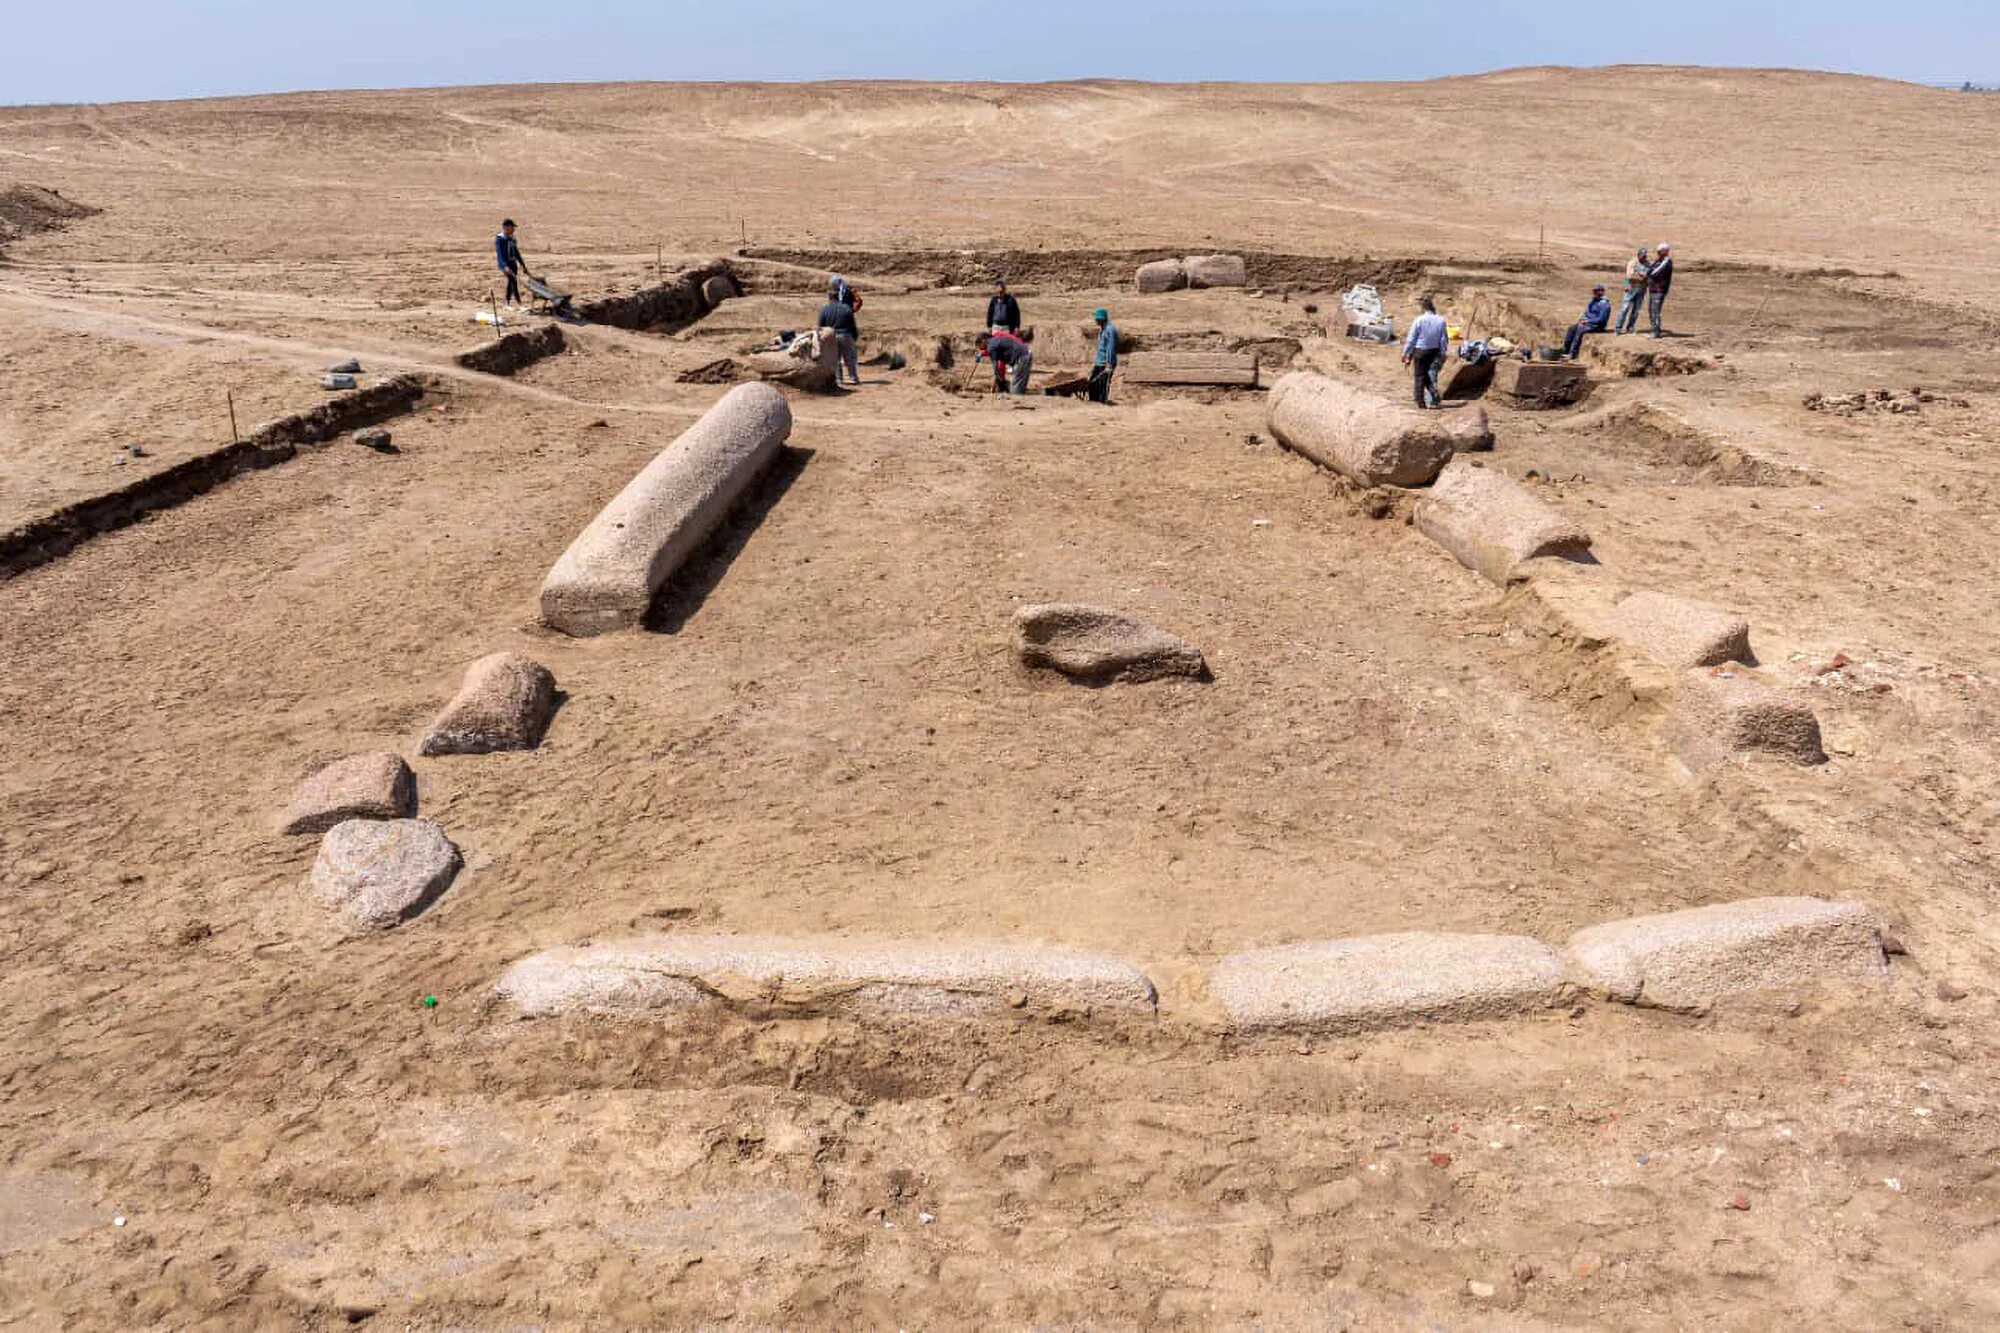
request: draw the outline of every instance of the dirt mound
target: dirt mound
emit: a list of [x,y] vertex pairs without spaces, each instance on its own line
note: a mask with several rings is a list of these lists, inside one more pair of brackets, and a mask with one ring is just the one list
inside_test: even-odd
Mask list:
[[102,210],[64,198],[56,191],[33,185],[16,184],[0,188],[0,245],[62,227],[75,220],[95,215]]

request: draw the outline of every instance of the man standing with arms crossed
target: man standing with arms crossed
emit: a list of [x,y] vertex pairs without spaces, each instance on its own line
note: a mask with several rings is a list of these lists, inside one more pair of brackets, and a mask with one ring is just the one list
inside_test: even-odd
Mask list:
[[1442,408],[1437,379],[1445,356],[1449,331],[1443,317],[1437,314],[1432,299],[1426,297],[1421,300],[1422,314],[1413,322],[1406,338],[1403,350],[1403,362],[1414,367],[1414,394],[1418,409]]
[[1635,332],[1645,297],[1650,269],[1649,252],[1644,248],[1637,250],[1636,259],[1629,261],[1626,269],[1621,303],[1615,328],[1618,335]]

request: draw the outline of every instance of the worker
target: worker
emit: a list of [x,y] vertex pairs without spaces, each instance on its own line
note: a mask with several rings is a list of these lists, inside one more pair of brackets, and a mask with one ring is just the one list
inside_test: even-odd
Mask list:
[[1033,359],[1031,350],[1027,343],[1015,334],[1007,333],[993,334],[989,332],[980,334],[977,341],[978,356],[992,358],[996,392],[1027,395]]
[[853,302],[858,303],[859,297],[847,289],[848,300],[840,300],[834,288],[829,286],[829,299],[820,309],[817,320],[817,328],[831,331],[835,338],[838,354],[836,369],[836,383],[847,382],[858,386],[858,326]]
[[1580,354],[1584,336],[1589,333],[1601,333],[1607,331],[1611,315],[1611,307],[1602,284],[1593,287],[1593,295],[1581,319],[1570,327],[1566,335],[1563,351],[1565,358],[1573,360]]
[[1004,281],[1000,281],[996,283],[995,292],[987,308],[986,325],[990,332],[999,333],[1018,334],[1021,319],[1018,301],[1010,294]]
[[1651,264],[1648,250],[1642,247],[1626,266],[1622,298],[1615,325],[1615,332],[1619,335],[1635,332],[1644,301]]
[[828,280],[829,301],[838,302],[852,307],[854,303],[854,292],[850,285],[838,274],[831,274]]
[[1658,257],[1649,270],[1647,283],[1648,297],[1648,314],[1651,326],[1651,335],[1655,340],[1662,337],[1662,308],[1670,290],[1673,276],[1673,261],[1670,244],[1663,242],[1657,248]]
[[500,232],[493,238],[497,268],[506,276],[505,301],[512,305],[520,303],[520,292],[517,274],[531,275],[521,254],[516,237],[516,222],[510,218],[503,220]]
[[1111,382],[1117,363],[1117,350],[1118,333],[1110,318],[1106,309],[1100,308],[1093,312],[1093,319],[1099,329],[1088,386],[1087,395],[1089,402],[1107,404]]
[[1446,321],[1436,312],[1433,300],[1427,297],[1420,302],[1422,312],[1412,324],[1403,347],[1403,362],[1414,369],[1414,396],[1418,409],[1442,408],[1438,378],[1446,353],[1449,337]]

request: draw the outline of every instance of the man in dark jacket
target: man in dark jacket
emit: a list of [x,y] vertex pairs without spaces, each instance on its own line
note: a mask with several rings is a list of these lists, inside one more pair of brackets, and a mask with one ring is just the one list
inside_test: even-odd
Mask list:
[[839,356],[835,381],[840,383],[843,372],[847,382],[858,385],[858,327],[853,306],[839,299],[829,299],[821,308],[817,321],[817,328],[831,330],[836,337]]
[[494,238],[496,265],[506,278],[505,300],[509,304],[519,304],[520,293],[517,274],[529,273],[521,254],[516,238],[516,222],[510,218],[503,220],[501,230]]
[[1605,293],[1605,286],[1599,285],[1593,289],[1593,295],[1581,319],[1570,328],[1566,336],[1563,353],[1566,358],[1573,360],[1579,355],[1585,335],[1589,333],[1602,333],[1608,330],[1611,314],[1611,307]]
[[1651,336],[1656,339],[1663,337],[1661,313],[1664,302],[1670,290],[1673,276],[1673,259],[1670,245],[1663,242],[1657,248],[1657,258],[1649,271],[1647,283],[1648,293],[1648,311],[1651,327]]
[[1002,281],[996,284],[995,294],[989,302],[985,323],[990,332],[1019,333],[1021,319],[1018,302],[1008,291],[1006,283]]

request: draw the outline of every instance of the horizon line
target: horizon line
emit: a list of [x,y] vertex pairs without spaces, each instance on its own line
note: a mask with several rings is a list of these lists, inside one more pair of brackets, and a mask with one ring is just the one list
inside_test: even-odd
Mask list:
[[0,111],[133,106],[343,95],[482,91],[511,88],[714,87],[735,86],[793,88],[844,86],[1053,88],[1113,85],[1164,87],[1318,87],[1418,85],[1490,78],[1512,74],[1634,71],[1815,76],[1889,83],[1936,91],[1997,91],[2000,84],[1971,79],[1916,80],[1887,75],[1799,66],[1666,64],[1641,62],[1620,62],[1596,65],[1520,65],[1418,78],[1278,79],[1161,79],[1114,75],[1091,75],[1057,79],[1012,79],[988,77],[690,78],[558,79],[493,83],[373,84],[228,93],[201,93],[156,98],[0,103]]

